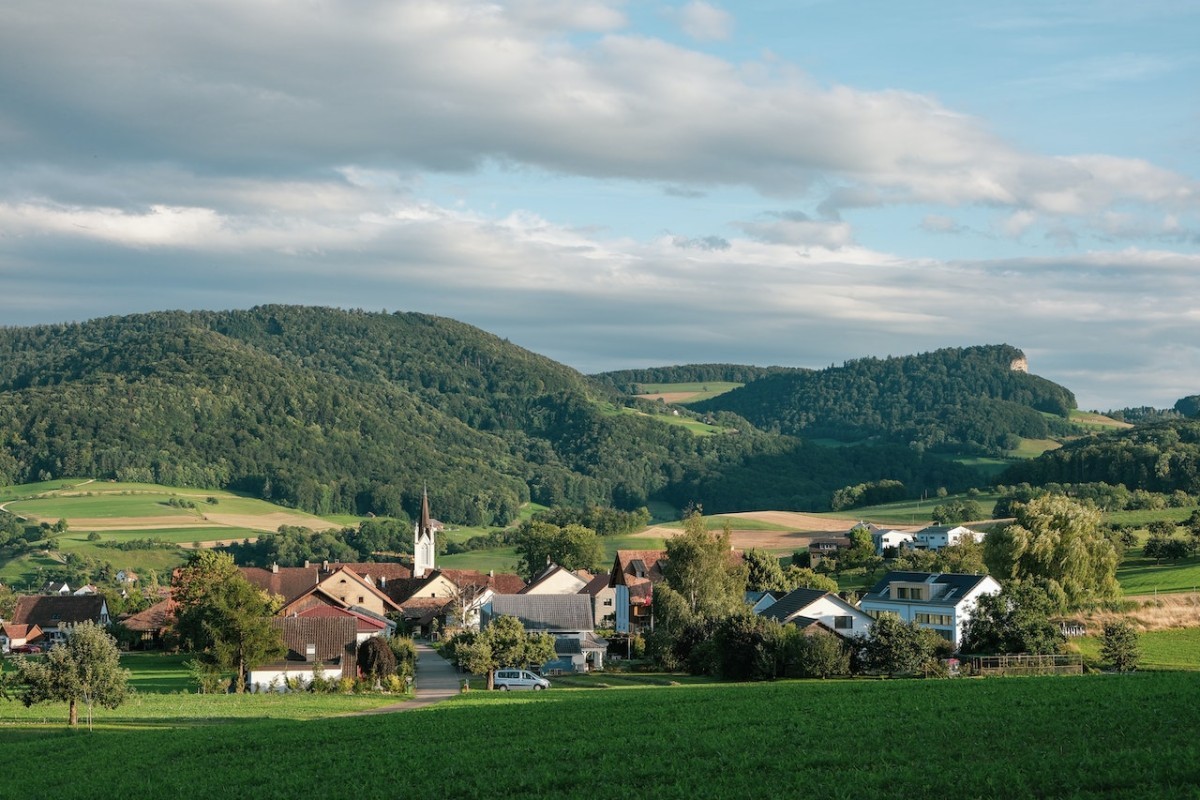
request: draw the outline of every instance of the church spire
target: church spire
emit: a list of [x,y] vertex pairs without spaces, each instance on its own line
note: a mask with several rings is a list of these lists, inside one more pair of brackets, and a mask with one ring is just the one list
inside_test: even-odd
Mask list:
[[424,578],[428,572],[435,570],[435,537],[429,507],[427,485],[423,490],[420,517],[415,526],[414,535],[414,546],[413,577],[418,578]]

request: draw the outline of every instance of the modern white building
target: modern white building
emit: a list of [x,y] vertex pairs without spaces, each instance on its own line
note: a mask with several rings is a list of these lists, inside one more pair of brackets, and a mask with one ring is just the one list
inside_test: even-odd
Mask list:
[[859,608],[874,619],[884,612],[896,613],[904,621],[914,621],[920,626],[934,631],[958,647],[961,642],[965,624],[969,621],[979,596],[1000,593],[1001,585],[991,576],[948,573],[928,573],[891,571],[860,599]]
[[910,546],[916,549],[938,550],[944,547],[956,545],[965,540],[977,542],[984,540],[985,533],[961,526],[940,525],[942,526],[931,526],[924,528],[912,535],[912,542]]
[[902,547],[911,547],[914,540],[914,535],[908,532],[891,529],[873,529],[871,534],[876,554],[883,557],[886,549],[891,548],[898,550]]

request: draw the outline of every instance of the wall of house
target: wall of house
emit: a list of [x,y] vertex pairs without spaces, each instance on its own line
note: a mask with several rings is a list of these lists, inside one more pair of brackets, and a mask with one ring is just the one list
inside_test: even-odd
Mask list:
[[593,598],[594,626],[599,627],[613,627],[618,605],[616,587],[606,587],[598,592]]
[[552,594],[576,594],[587,584],[576,576],[565,570],[559,570],[528,590],[525,594],[537,594],[541,595]]
[[[818,619],[822,623],[844,636],[856,635],[866,633],[870,628],[873,621],[869,616],[856,609],[840,604],[829,597],[822,597],[812,603],[801,611],[799,615]],[[852,620],[852,625],[851,629],[837,628],[835,618],[841,616],[850,616]]]

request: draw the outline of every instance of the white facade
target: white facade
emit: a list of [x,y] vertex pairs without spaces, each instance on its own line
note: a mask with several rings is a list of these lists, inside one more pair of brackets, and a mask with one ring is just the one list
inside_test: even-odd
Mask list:
[[919,531],[913,535],[912,546],[918,549],[938,550],[944,547],[956,545],[965,540],[977,542],[982,541],[986,534],[961,526],[952,527],[946,526],[933,526]]
[[958,579],[955,583],[938,582],[942,575],[930,574],[923,581],[910,574],[888,582],[883,590],[870,592],[860,601],[859,608],[873,617],[885,612],[895,613],[903,621],[915,621],[920,627],[932,630],[958,647],[961,642],[965,625],[969,621],[979,596],[1000,593],[1001,585],[989,576],[952,576]]
[[913,534],[906,532],[895,530],[882,530],[872,532],[872,537],[875,547],[876,554],[882,556],[886,548],[894,548],[898,549],[904,546],[910,546],[914,539]]

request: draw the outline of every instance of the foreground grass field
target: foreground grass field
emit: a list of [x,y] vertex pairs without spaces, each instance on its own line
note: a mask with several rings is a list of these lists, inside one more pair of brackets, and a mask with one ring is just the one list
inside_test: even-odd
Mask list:
[[[661,798],[1072,797],[1194,797],[1200,774],[1200,705],[1183,701],[1200,693],[1200,674],[1149,673],[1124,676],[933,681],[786,682],[744,685],[696,685],[602,690],[560,690],[520,696],[475,692],[429,708],[389,715],[311,720],[245,720],[172,729],[104,729],[91,733],[0,727],[0,738],[9,764],[35,764],[53,754],[54,769],[38,771],[38,795],[62,798],[106,796],[287,798],[325,796],[366,798],[425,797],[483,798],[590,797],[610,782],[615,793]],[[16,796],[17,785],[4,782],[0,795]]]

